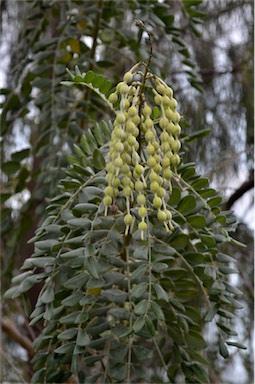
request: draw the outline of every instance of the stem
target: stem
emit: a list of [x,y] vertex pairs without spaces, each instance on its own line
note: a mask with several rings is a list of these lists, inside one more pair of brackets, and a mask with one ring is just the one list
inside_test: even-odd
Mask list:
[[196,197],[201,201],[203,202],[205,208],[206,208],[211,212],[214,217],[216,216],[212,211],[210,206],[207,203],[205,199],[201,196],[199,194],[193,187],[184,180],[176,173],[173,173],[173,177],[176,182],[180,187],[183,191],[184,190],[181,185],[181,183],[189,190],[191,190]]
[[163,367],[165,371],[166,373],[167,371],[167,367],[164,360],[163,356],[157,343],[157,342],[153,336],[152,340],[153,342],[159,357]]
[[[139,109],[138,113],[141,119],[142,114],[142,111],[144,103],[144,93],[145,85],[149,68],[151,62],[153,50],[152,47],[152,38],[151,34],[145,26],[143,22],[140,20],[135,20],[136,25],[147,33],[149,38],[149,56],[147,64],[145,62],[145,70],[142,81],[140,91],[139,97],[140,99],[139,105]],[[139,156],[140,156],[141,152],[141,130],[142,118],[138,126],[139,131],[138,140],[139,145],[138,152]]]
[[[131,288],[130,273],[130,268],[129,249],[129,245],[130,237],[124,237],[126,245],[125,247],[126,255],[127,274],[128,280],[127,279],[128,285],[128,290],[129,310],[129,329],[133,328],[132,327],[132,315],[131,311],[132,307]],[[132,349],[133,339],[131,335],[129,335],[128,340],[128,348],[127,367],[127,382],[125,383],[129,384],[131,381],[131,367]]]

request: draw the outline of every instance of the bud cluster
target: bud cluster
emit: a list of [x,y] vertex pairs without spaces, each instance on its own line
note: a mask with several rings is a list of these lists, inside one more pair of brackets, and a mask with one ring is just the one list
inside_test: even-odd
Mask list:
[[[152,211],[156,210],[158,220],[163,223],[167,231],[174,229],[171,220],[172,216],[166,205],[167,196],[171,193],[171,173],[176,171],[181,159],[177,153],[181,146],[178,137],[181,131],[179,123],[181,115],[176,111],[177,102],[173,97],[173,91],[160,78],[148,73],[146,80],[150,80],[152,84],[152,90],[155,104],[159,112],[157,119],[153,118],[152,108],[145,102],[143,85],[139,81],[135,81],[136,75],[132,72],[136,66],[124,75],[123,81],[118,84],[115,92],[110,95],[108,100],[114,105],[119,104],[119,110],[116,116],[109,146],[108,162],[106,168],[107,173],[106,177],[108,185],[105,189],[105,196],[103,200],[105,207],[105,216],[109,207],[114,203],[119,195],[126,198],[126,212],[124,219],[127,234],[134,220],[131,212],[137,211],[140,221],[137,228],[141,231],[141,238],[144,239],[144,233],[147,229],[148,217],[148,210]],[[153,193],[152,200],[147,197]]]

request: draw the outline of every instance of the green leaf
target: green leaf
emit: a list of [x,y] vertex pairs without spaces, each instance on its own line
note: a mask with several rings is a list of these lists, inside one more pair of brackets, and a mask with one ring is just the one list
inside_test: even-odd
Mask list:
[[165,317],[163,312],[160,306],[154,301],[152,301],[151,304],[151,310],[155,317],[157,319],[161,321],[165,321]]
[[181,250],[186,248],[185,247],[187,246],[189,240],[189,236],[185,234],[178,234],[174,239],[170,241],[171,246],[177,250]]
[[20,170],[20,163],[16,161],[8,161],[4,163],[1,166],[2,171],[8,176],[14,175],[16,172]]
[[223,214],[219,214],[218,216],[217,214],[216,221],[222,225],[224,225],[226,223],[227,217]]
[[142,245],[138,246],[135,250],[133,255],[135,259],[148,260],[148,246],[146,245]]
[[72,81],[61,81],[60,84],[65,86],[68,87],[73,87],[75,83]]
[[88,275],[83,272],[81,273],[80,273],[67,280],[63,285],[65,288],[70,289],[79,289],[85,287],[88,280]]
[[197,191],[201,190],[203,188],[208,185],[209,181],[207,178],[199,178],[199,179],[191,183],[192,188],[193,188]]
[[144,275],[148,267],[147,264],[142,264],[137,267],[137,268],[132,271],[131,276],[131,280],[138,280],[136,279],[140,280]]
[[52,286],[48,286],[41,296],[41,298],[40,298],[43,303],[46,304],[50,303],[54,301],[55,294],[54,290]]
[[121,303],[123,304],[126,300],[127,298],[127,293],[120,290],[121,289],[114,288],[116,289],[108,289],[104,290],[102,295],[106,300],[110,302]]
[[127,372],[127,364],[122,362],[123,363],[118,363],[109,369],[108,374],[108,376],[112,378],[113,380],[111,381],[117,383],[121,383],[125,382],[125,379],[127,375],[126,370]]
[[98,75],[92,80],[92,84],[95,88],[99,88],[103,83],[105,79],[104,76],[100,75]]
[[27,271],[25,272],[20,274],[12,278],[12,284],[15,285],[20,284],[23,280],[29,276],[30,276],[34,273],[31,271]]
[[65,316],[60,318],[59,321],[62,324],[69,324],[73,325],[75,322],[75,320],[80,313],[79,311],[74,311],[76,312],[73,312],[69,314],[65,315]]
[[67,307],[75,307],[80,301],[84,296],[84,293],[80,291],[75,291],[74,293],[69,296],[68,296],[63,300],[62,300],[61,304]]
[[96,149],[95,149],[93,153],[93,164],[97,170],[101,170],[104,169],[106,164],[105,159],[100,150]]
[[223,356],[221,357],[227,358],[229,355],[229,353],[226,345],[222,337],[220,335],[219,340],[219,348],[220,354]]
[[106,94],[108,93],[111,88],[112,84],[112,82],[108,80],[105,81],[100,85],[99,90],[101,93]]
[[23,264],[22,269],[27,269],[35,267],[41,268],[45,268],[45,267],[54,265],[55,262],[55,258],[54,257],[46,256],[45,257],[41,256],[37,258],[34,257],[26,259]]
[[195,68],[197,66],[190,60],[186,59],[182,61],[183,64],[188,66],[192,68]]
[[0,196],[0,204],[2,204],[8,200],[12,195],[11,193],[1,193]]
[[14,286],[10,288],[4,293],[4,299],[7,300],[13,299],[19,296],[20,295],[20,291],[19,286]]
[[204,262],[206,258],[206,257],[203,253],[189,252],[185,252],[183,255],[187,261],[191,264],[199,264]]
[[189,58],[190,56],[189,52],[187,48],[182,48],[184,49],[180,49],[178,50],[180,54],[182,54],[184,57]]
[[72,342],[62,345],[54,350],[55,353],[60,354],[72,355],[72,353],[74,349],[76,343],[75,342]]
[[161,287],[162,286],[156,283],[154,283],[153,286],[154,289],[158,300],[162,300],[168,302],[169,302],[169,298],[167,292]]
[[148,300],[142,299],[144,300],[142,300],[136,305],[134,309],[134,313],[137,315],[144,315],[147,309],[148,305]]
[[216,192],[213,188],[208,188],[206,189],[202,189],[199,191],[197,192],[199,193],[201,197],[205,198],[213,196],[217,193]]
[[84,217],[85,218],[78,218],[67,220],[67,224],[72,227],[82,228],[87,229],[91,226],[91,222],[88,218]]
[[87,283],[86,287],[89,288],[100,288],[104,286],[105,284],[104,280],[100,278],[90,278]]
[[223,199],[219,196],[216,197],[211,199],[207,201],[207,203],[211,208],[217,206],[219,206],[221,204],[222,200]]
[[80,312],[77,316],[74,321],[74,324],[81,324],[85,322],[89,319],[89,314],[86,312]]
[[[199,130],[185,137],[185,141],[190,142],[196,139],[201,138],[207,136],[211,134],[211,129],[207,128],[205,129]],[[196,85],[196,82],[190,79],[191,80],[189,80],[192,86]],[[200,91],[203,89],[200,86],[196,88]]]
[[241,290],[234,286],[229,284],[226,281],[225,283],[226,289],[227,291],[239,296],[242,296],[244,294]]
[[187,181],[189,180],[195,175],[196,171],[195,167],[188,167],[190,168],[186,168],[182,173],[182,178]]
[[244,350],[248,348],[244,345],[240,343],[231,341],[226,341],[226,344],[232,346],[236,347],[240,349],[244,349]]
[[33,374],[31,383],[42,383],[44,380],[46,371],[45,373],[45,367],[43,367]]
[[[205,384],[209,384],[210,382],[210,380],[208,376],[207,370],[204,368],[202,364],[198,363],[192,363],[191,367],[196,376],[197,380],[199,380],[199,382]],[[191,376],[193,377],[193,373]]]
[[93,133],[89,128],[86,133],[86,138],[91,150],[93,151],[94,150],[98,148],[98,146]]
[[230,237],[230,240],[231,244],[232,244],[241,248],[245,248],[247,247],[246,244],[242,243],[237,240]]
[[74,80],[75,83],[84,83],[83,77],[80,75],[76,75],[73,80]]
[[157,273],[160,273],[166,270],[167,268],[168,270],[168,264],[159,262],[154,262],[152,266],[152,270]]
[[87,83],[92,83],[93,80],[95,76],[94,72],[91,70],[89,70],[86,74],[84,78],[83,79],[84,82]]
[[236,262],[238,260],[236,260],[232,257],[228,255],[222,253],[218,253],[216,256],[217,261],[221,262],[222,263]]
[[85,249],[84,247],[80,247],[80,248],[75,249],[71,251],[68,251],[64,253],[61,253],[61,258],[66,259],[75,258],[81,256],[85,255],[84,254]]
[[76,189],[80,187],[81,183],[79,180],[75,179],[65,179],[60,181],[63,186],[67,189]]
[[186,340],[189,347],[194,349],[197,350],[203,349],[207,347],[207,344],[201,335],[201,334],[196,331],[190,330],[189,334],[186,336]]
[[30,148],[25,148],[27,149],[24,149],[20,151],[13,153],[12,153],[11,157],[14,162],[20,162],[26,158],[27,158],[30,153]]
[[93,131],[94,136],[99,146],[101,146],[105,144],[105,140],[100,126],[97,122]]
[[181,200],[177,207],[177,210],[185,216],[193,211],[196,206],[196,201],[194,197],[189,195],[181,199]]
[[216,246],[216,242],[213,236],[211,235],[212,236],[208,235],[201,235],[200,237],[203,243],[209,247],[213,247]]
[[224,266],[221,266],[218,268],[219,272],[220,272],[225,275],[237,273],[239,273],[239,271],[233,268],[228,267]]
[[197,215],[188,216],[187,218],[187,222],[193,227],[198,229],[201,228],[205,228],[206,226],[206,222],[205,217],[199,214],[195,214]]
[[107,68],[112,66],[116,64],[114,61],[106,60],[101,60],[96,62],[97,66],[104,68]]
[[236,336],[238,335],[237,332],[233,331],[231,328],[220,322],[216,322],[217,326],[222,329],[225,333],[231,336]]
[[[153,245],[153,252],[158,256],[164,255],[169,257],[170,256],[174,256],[176,254],[176,250],[172,247],[167,244],[164,244],[156,243],[154,247]],[[169,259],[171,259],[170,257]]]
[[182,312],[185,312],[185,308],[182,303],[178,300],[172,297],[169,297],[169,301],[172,306],[176,309]]
[[85,346],[89,345],[91,340],[90,339],[89,335],[87,335],[89,334],[85,331],[86,330],[81,328],[81,329],[78,330],[77,338],[76,340],[76,344],[79,346]]
[[136,320],[133,325],[133,330],[136,334],[137,333],[143,328],[145,324],[145,320],[144,317],[140,317],[137,319]]
[[146,291],[148,287],[148,283],[147,282],[143,282],[139,284],[134,286],[133,287],[131,291],[131,297],[136,299],[137,297],[137,299],[143,296]]
[[151,349],[149,349],[139,345],[134,345],[132,349],[132,353],[137,360],[140,361],[151,358],[153,354],[153,350]]
[[79,203],[74,206],[73,211],[76,212],[81,213],[94,212],[98,210],[98,206],[96,204],[88,203]]
[[22,293],[27,291],[31,288],[37,283],[40,281],[40,277],[39,279],[38,275],[33,275],[28,277],[22,281],[19,287],[19,293]]
[[76,337],[78,329],[76,328],[68,328],[68,329],[60,333],[57,337],[59,340],[69,340],[74,338],[75,337]]
[[95,257],[91,256],[85,258],[84,266],[85,266],[90,276],[96,279],[99,279],[99,277],[97,269],[97,261]]
[[235,317],[233,313],[230,312],[222,309],[219,309],[218,312],[219,315],[226,318],[231,319],[233,319]]
[[82,135],[80,140],[80,144],[84,152],[88,154],[88,155],[92,154],[93,150],[93,148],[91,148],[89,143],[88,142],[87,137],[84,135]]
[[49,240],[44,240],[35,242],[35,248],[39,248],[38,249],[43,251],[47,251],[53,247],[54,245],[58,244],[58,241],[53,239],[47,239]]
[[204,321],[209,322],[211,322],[215,316],[218,311],[219,307],[219,304],[217,303],[213,305],[212,305],[210,309],[207,312],[204,318]]
[[184,48],[185,46],[186,48],[186,44],[185,43],[181,38],[177,37],[173,37],[172,40],[173,42]]
[[110,354],[111,358],[114,362],[122,362],[124,361],[128,351],[128,347],[126,345],[116,344],[115,345],[113,344],[110,350]]
[[175,187],[173,187],[168,204],[173,207],[176,207],[179,202],[181,198],[181,192],[179,188]]
[[149,332],[152,336],[155,336],[156,331],[154,326],[153,322],[149,316],[146,316],[146,326]]

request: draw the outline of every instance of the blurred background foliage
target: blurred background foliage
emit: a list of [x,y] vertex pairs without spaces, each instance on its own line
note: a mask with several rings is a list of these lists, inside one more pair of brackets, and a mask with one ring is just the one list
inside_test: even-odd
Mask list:
[[[142,19],[153,36],[153,55],[151,71],[166,79],[173,89],[180,105],[179,109],[184,117],[183,130],[186,137],[186,161],[196,161],[200,172],[210,177],[212,184],[221,190],[226,199],[226,207],[235,209],[240,222],[236,235],[239,240],[247,244],[247,248],[234,253],[240,267],[241,274],[233,283],[244,292],[243,301],[246,315],[241,314],[237,325],[242,331],[243,342],[249,347],[247,351],[237,351],[226,361],[216,356],[216,349],[211,348],[208,353],[214,364],[210,381],[243,384],[252,382],[253,296],[253,217],[252,212],[254,116],[253,83],[253,2],[249,0],[216,0],[212,1],[188,0],[130,0],[66,1],[44,0],[28,1],[2,0],[1,5],[2,32],[0,44],[2,68],[1,110],[1,205],[1,233],[2,290],[7,289],[13,276],[26,258],[30,257],[33,251],[32,245],[27,243],[37,227],[44,219],[46,205],[55,194],[58,182],[63,176],[62,168],[67,165],[66,155],[70,153],[74,143],[79,143],[80,136],[104,116],[105,121],[113,116],[98,96],[87,89],[69,89],[59,84],[63,80],[67,80],[66,67],[72,71],[77,64],[82,71],[92,70],[101,73],[115,84],[134,63],[148,57],[147,36],[135,26],[134,19]],[[29,365],[23,365],[29,358],[22,347],[22,342],[3,326],[4,332],[1,352],[4,356],[2,373],[4,382],[21,382],[21,377],[29,376]],[[15,330],[26,336],[31,341],[34,337],[19,303],[3,304],[3,318],[8,318]],[[30,299],[33,304],[36,300],[37,291],[30,292]],[[213,330],[210,326],[205,331],[213,341]]]

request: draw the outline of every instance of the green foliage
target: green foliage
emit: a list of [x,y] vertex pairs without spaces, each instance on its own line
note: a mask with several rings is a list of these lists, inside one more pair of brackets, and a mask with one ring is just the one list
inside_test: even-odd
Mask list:
[[[44,283],[31,316],[31,325],[43,324],[43,329],[34,342],[37,353],[33,361],[35,370],[32,382],[62,382],[73,373],[82,382],[131,382],[143,379],[150,380],[145,367],[155,361],[170,381],[174,381],[180,376],[187,382],[205,383],[209,381],[207,370],[208,363],[203,352],[207,346],[203,333],[205,322],[215,321],[218,328],[220,354],[225,358],[229,354],[227,345],[246,348],[240,344],[227,338],[237,335],[230,321],[233,310],[242,307],[238,300],[241,293],[230,285],[228,275],[238,272],[232,267],[234,259],[224,253],[224,244],[233,241],[228,232],[234,230],[232,212],[220,210],[222,200],[215,190],[208,187],[209,181],[197,174],[193,164],[181,164],[173,176],[173,191],[165,205],[171,212],[175,230],[170,234],[160,228],[156,217],[150,219],[150,230],[145,240],[141,240],[136,222],[132,232],[126,236],[124,223],[125,207],[122,196],[116,200],[117,208],[105,216],[105,208],[102,202],[106,180],[105,162],[112,125],[102,122],[95,127],[94,136],[90,130],[81,137],[79,145],[74,145],[72,155],[68,156],[69,166],[65,171],[66,176],[59,183],[60,194],[55,196],[47,208],[48,216],[31,240],[35,248],[34,254],[23,263],[22,274],[13,279],[13,286],[4,294],[7,300],[24,294],[37,283]],[[93,83],[94,73],[90,71],[89,81],[86,74],[79,75],[78,81],[98,92],[98,87],[106,82],[100,75],[100,83]],[[195,308],[193,302],[200,302],[200,308]],[[77,83],[77,78],[73,77],[72,85]]]
[[[4,251],[3,274],[9,278],[21,263],[20,256],[25,259],[21,273],[13,278],[11,287],[6,293],[6,300],[22,296],[24,310],[28,313],[27,296],[38,287],[43,286],[36,306],[32,311],[30,326],[42,331],[34,343],[37,353],[33,360],[34,372],[33,382],[66,382],[73,372],[81,383],[95,382],[162,381],[167,377],[169,381],[208,382],[206,344],[202,336],[207,322],[217,323],[219,352],[225,359],[229,356],[228,346],[244,349],[234,338],[235,309],[241,308],[241,292],[230,284],[232,273],[236,273],[236,257],[229,257],[227,244],[241,245],[228,234],[236,224],[231,212],[220,210],[224,202],[210,185],[208,179],[197,174],[193,163],[181,164],[174,175],[173,188],[167,204],[173,216],[175,231],[171,234],[164,234],[155,216],[151,228],[151,236],[142,242],[136,227],[126,246],[125,227],[123,223],[124,207],[121,199],[118,213],[105,217],[102,202],[106,183],[104,171],[112,127],[108,114],[116,112],[107,99],[124,68],[135,61],[146,61],[147,51],[142,49],[146,38],[144,31],[129,27],[138,16],[153,33],[153,45],[162,48],[154,51],[151,67],[155,73],[172,74],[172,62],[178,62],[178,69],[188,80],[192,88],[201,91],[201,83],[189,37],[190,29],[197,37],[200,33],[199,25],[205,16],[199,7],[201,1],[181,1],[180,11],[175,12],[172,2],[144,1],[47,1],[26,2],[28,18],[22,28],[19,45],[14,44],[17,54],[17,61],[10,72],[8,87],[0,91],[4,100],[0,123],[5,147],[2,164],[4,188],[1,194],[2,209],[1,224]],[[211,130],[202,128],[182,137],[183,148],[188,148],[188,144],[209,134]],[[28,126],[28,141],[23,150],[15,149],[17,120],[25,133]],[[36,234],[30,242],[30,247],[36,244],[33,256],[26,241],[37,226]],[[13,206],[12,196],[20,200],[21,209]],[[166,48],[165,39],[171,43],[171,61]],[[156,106],[153,110],[153,118],[158,118],[160,111]],[[66,78],[66,67],[70,68],[71,81]],[[84,37],[92,38],[92,47]],[[4,279],[4,291],[10,281]],[[250,81],[243,74],[249,89]],[[153,367],[149,378],[148,367]],[[183,120],[182,127],[189,126]]]
[[[147,26],[154,30],[155,43],[163,31],[172,42],[176,53],[189,61],[183,64],[184,69],[189,64],[190,73],[187,77],[199,81],[195,66],[190,57],[190,49],[185,41],[175,41],[182,33],[182,29],[178,27],[170,5],[155,1],[151,2],[135,1],[126,2],[108,0],[93,2],[85,0],[81,2],[73,1],[41,1],[22,2],[20,14],[28,15],[21,27],[18,42],[14,44],[17,50],[17,59],[15,53],[8,77],[8,85],[0,91],[3,101],[0,121],[1,133],[5,148],[1,162],[4,185],[1,199],[4,203],[1,225],[5,249],[4,270],[7,288],[12,275],[18,247],[24,248],[29,237],[28,232],[34,230],[43,217],[47,198],[55,196],[58,182],[63,176],[62,167],[67,165],[65,155],[70,155],[71,149],[84,132],[93,127],[92,141],[98,130],[94,122],[110,118],[111,107],[106,97],[111,88],[111,83],[116,84],[123,66],[118,57],[124,57],[127,65],[132,62],[146,59],[147,53],[141,48],[144,37],[143,31],[127,28],[121,28],[127,12],[133,21],[141,15]],[[27,137],[26,148],[20,152],[15,143],[17,124]],[[64,80],[67,85],[66,66],[74,71],[75,87],[64,87],[60,84]],[[155,52],[153,67],[163,67],[162,57]],[[12,206],[11,197],[19,200],[23,208],[17,212]],[[182,8],[183,17],[188,20],[192,16]],[[85,37],[93,40],[91,48]],[[105,80],[103,73],[108,73],[109,80]],[[100,58],[96,54],[96,50],[100,50]],[[82,86],[85,82],[87,86],[85,90]],[[125,48],[128,53],[123,56]],[[87,75],[81,77],[85,70]],[[12,158],[8,157],[11,150]],[[18,259],[18,265],[23,262]],[[30,255],[24,254],[24,258]]]

